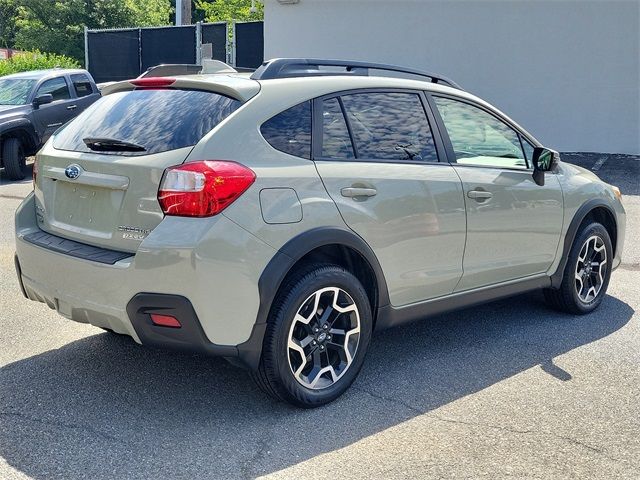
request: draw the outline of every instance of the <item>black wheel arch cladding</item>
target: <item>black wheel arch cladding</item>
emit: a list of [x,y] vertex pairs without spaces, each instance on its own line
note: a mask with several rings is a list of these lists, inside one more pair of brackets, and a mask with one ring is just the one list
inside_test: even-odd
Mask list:
[[377,302],[376,309],[389,304],[389,294],[382,269],[373,251],[366,242],[352,231],[336,227],[321,227],[312,229],[298,235],[287,242],[270,261],[261,275],[258,283],[259,287],[260,304],[256,323],[266,323],[273,300],[282,283],[295,264],[311,252],[321,247],[329,245],[338,245],[347,247],[358,253],[368,264],[375,276],[375,283],[377,291]]

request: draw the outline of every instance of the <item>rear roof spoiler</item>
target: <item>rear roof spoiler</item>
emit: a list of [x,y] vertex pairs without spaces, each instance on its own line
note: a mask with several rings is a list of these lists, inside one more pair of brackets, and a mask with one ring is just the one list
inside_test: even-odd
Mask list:
[[[221,94],[235,99],[244,102],[256,95],[260,90],[260,83],[245,77],[225,75],[186,75],[188,76],[164,77],[148,77],[139,80],[149,80],[154,78],[170,80],[174,80],[169,84],[161,88],[180,89],[190,89],[208,91]],[[103,96],[119,92],[128,91],[140,88],[133,83],[137,80],[135,79],[118,82],[103,87],[102,92]]]

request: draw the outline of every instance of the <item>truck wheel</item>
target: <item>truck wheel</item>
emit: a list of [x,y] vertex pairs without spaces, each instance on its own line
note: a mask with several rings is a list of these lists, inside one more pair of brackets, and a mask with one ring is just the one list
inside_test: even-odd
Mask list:
[[26,159],[23,147],[21,141],[16,138],[7,138],[2,144],[2,160],[5,170],[6,176],[11,180],[21,180],[25,178],[26,174]]

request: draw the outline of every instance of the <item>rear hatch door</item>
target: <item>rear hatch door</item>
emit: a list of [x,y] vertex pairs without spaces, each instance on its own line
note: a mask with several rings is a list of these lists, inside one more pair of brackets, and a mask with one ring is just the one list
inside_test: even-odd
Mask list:
[[243,98],[233,98],[227,94],[234,91],[225,85],[223,94],[214,91],[180,87],[164,88],[126,88],[116,85],[112,93],[100,99],[57,133],[53,139],[38,155],[38,171],[36,184],[37,214],[42,229],[55,235],[110,249],[134,252],[144,238],[162,219],[164,215],[157,200],[157,192],[166,167],[183,163],[196,143],[241,105]]

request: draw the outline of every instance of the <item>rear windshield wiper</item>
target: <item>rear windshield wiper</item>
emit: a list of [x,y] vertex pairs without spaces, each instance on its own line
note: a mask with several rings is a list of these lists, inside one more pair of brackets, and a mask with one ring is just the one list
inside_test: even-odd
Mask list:
[[95,151],[123,151],[140,152],[147,151],[145,147],[141,145],[126,141],[108,138],[92,138],[88,137],[83,139],[86,146]]

